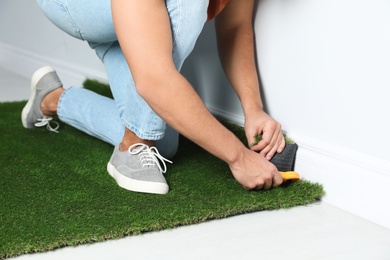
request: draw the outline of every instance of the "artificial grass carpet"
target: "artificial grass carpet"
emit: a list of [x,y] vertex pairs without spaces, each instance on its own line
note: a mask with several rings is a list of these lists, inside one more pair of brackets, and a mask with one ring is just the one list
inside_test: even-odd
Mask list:
[[[243,189],[233,177],[227,165],[186,139],[181,137],[179,151],[172,165],[168,165],[168,173],[165,175],[171,190],[167,195],[156,195],[131,192],[120,188],[106,171],[106,165],[113,150],[111,146],[62,123],[58,134],[48,132],[45,128],[33,129],[23,129],[20,119],[20,113],[26,102],[0,103],[0,129],[2,140],[0,148],[0,197],[1,201],[0,216],[0,259],[33,252],[40,252],[62,247],[94,242],[152,231],[162,230],[255,211],[279,209],[316,202],[324,193],[321,185],[303,180],[266,191],[250,192]],[[230,127],[237,135],[243,137],[243,130],[235,125]]]

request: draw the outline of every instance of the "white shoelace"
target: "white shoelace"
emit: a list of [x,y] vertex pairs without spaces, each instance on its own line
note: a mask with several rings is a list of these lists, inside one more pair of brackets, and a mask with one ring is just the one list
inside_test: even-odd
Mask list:
[[[59,131],[57,131],[59,127],[59,123],[55,121],[52,121],[53,118],[48,116],[43,116],[43,118],[39,119],[38,118],[38,122],[34,124],[37,127],[41,127],[46,126],[47,129],[51,132],[59,133]],[[55,125],[54,128],[50,125],[50,122],[54,124]]]
[[[163,157],[158,151],[156,147],[150,147],[145,144],[139,143],[137,143],[130,146],[128,150],[130,154],[134,154],[132,155],[138,154],[139,157],[142,165],[142,167],[154,166],[157,165],[160,171],[160,172],[165,173],[167,169],[165,162],[171,163],[172,164],[173,162]],[[163,169],[160,164],[160,163],[160,161],[163,166]]]

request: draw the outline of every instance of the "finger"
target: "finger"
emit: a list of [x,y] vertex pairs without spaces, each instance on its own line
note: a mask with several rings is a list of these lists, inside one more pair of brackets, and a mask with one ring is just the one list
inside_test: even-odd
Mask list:
[[248,191],[255,190],[256,190],[259,185],[259,184],[263,185],[261,184],[263,183],[257,183],[250,179],[245,179],[247,180],[243,180],[243,182],[241,184],[244,189]]
[[281,153],[279,152],[283,151],[285,144],[284,135],[283,137],[282,133],[279,133],[278,138],[277,136],[277,141],[276,141],[274,146],[271,149],[266,155],[266,158],[269,160],[271,160],[273,156],[274,156],[276,152]]
[[262,146],[262,150],[267,149],[272,143],[274,136],[275,130],[273,129],[265,129],[263,133],[262,139],[259,143],[260,146]]
[[283,179],[280,173],[278,171],[274,174],[273,179],[273,186],[274,188],[277,187],[283,183]]
[[[274,131],[272,136],[271,136],[270,140],[267,145],[260,153],[268,159],[266,160],[270,160],[275,152],[276,152],[277,146],[275,150],[274,148],[275,146],[278,139],[279,130],[278,132]],[[274,149],[274,152],[273,150]]]
[[265,145],[264,144],[259,142],[258,144],[254,145],[252,144],[254,143],[253,141],[250,145],[250,149],[254,151],[258,152],[264,149],[265,147]]
[[276,168],[272,165],[270,166],[274,167],[269,169],[270,170],[269,174],[264,175],[258,182],[256,186],[256,189],[260,189],[267,190],[271,188],[272,188],[273,180],[273,178],[274,174],[278,172]]
[[257,152],[261,150],[265,147],[263,139],[264,138],[262,129],[256,129],[256,131],[250,132],[246,132],[246,136],[248,141],[249,146],[253,151],[257,151]]
[[278,136],[281,132],[281,126],[279,123],[275,122],[275,123],[271,125],[264,129],[264,135],[263,133],[264,140],[268,141],[269,144],[274,144],[271,142],[275,142],[276,141]]
[[254,190],[257,191],[261,190],[263,188],[263,184],[258,184],[258,185],[251,187],[250,187],[243,185],[242,186],[245,190],[250,191]]
[[281,141],[282,141],[277,150],[277,153],[281,153],[284,149],[286,145],[285,138],[283,134],[281,132]]
[[251,190],[249,188],[243,185],[242,186],[243,188],[248,191]]
[[273,183],[273,178],[269,178],[271,179],[266,180],[262,186],[262,189],[267,190],[268,190],[272,187]]
[[257,139],[256,141],[256,136],[259,134],[255,133],[253,134],[247,134],[248,146],[249,146],[251,150],[256,151],[260,151],[263,147],[262,148],[259,144],[261,141],[261,139],[259,143]]
[[252,190],[259,191],[263,189],[263,185],[259,185],[257,186]]

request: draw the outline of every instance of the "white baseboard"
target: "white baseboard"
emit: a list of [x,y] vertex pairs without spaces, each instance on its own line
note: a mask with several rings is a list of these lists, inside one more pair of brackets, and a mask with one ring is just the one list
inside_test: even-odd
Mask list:
[[57,72],[64,86],[81,86],[85,79],[95,79],[103,82],[107,82],[107,78],[104,72],[64,62],[64,61],[42,56],[35,53],[6,44],[0,42],[0,67],[26,78],[30,78],[35,71],[41,67],[47,65],[53,67]]
[[299,146],[296,161],[295,170],[300,173],[303,178],[311,181],[321,183],[324,187],[326,194],[323,200],[330,204],[361,217],[390,229],[390,191],[389,187],[390,183],[390,162],[385,160],[312,138],[296,133],[287,133]]
[[206,105],[208,109],[214,116],[222,118],[227,121],[238,125],[243,126],[244,122],[244,116],[219,109],[216,108],[211,105],[206,103]]
[[[323,201],[390,229],[390,162],[351,150],[297,133],[288,132],[287,134],[299,145],[296,162],[295,170],[300,173],[303,178],[313,182],[321,183],[324,187],[326,194]],[[31,52],[16,48],[12,46],[0,43],[0,67],[30,79],[32,74],[37,68],[48,64],[54,67],[57,71],[65,85],[81,86],[85,79],[89,78],[107,82],[105,73],[72,64],[67,64],[61,61],[37,55]],[[210,112],[242,126],[244,121],[243,116],[214,108],[209,105]]]

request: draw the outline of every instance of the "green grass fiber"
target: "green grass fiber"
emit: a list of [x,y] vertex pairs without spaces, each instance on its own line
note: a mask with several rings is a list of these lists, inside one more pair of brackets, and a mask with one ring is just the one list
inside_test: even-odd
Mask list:
[[[181,139],[178,155],[173,160],[166,177],[171,191],[165,195],[140,194],[119,188],[106,171],[106,166],[113,149],[110,145],[89,136],[65,124],[61,124],[60,134],[50,133],[45,128],[23,129],[20,119],[20,113],[26,102],[18,102],[0,103],[0,131],[1,135],[0,156],[0,197],[1,201],[0,216],[0,259],[28,253],[46,251],[67,246],[71,246],[172,228],[255,211],[280,209],[311,203],[319,200],[324,193],[321,185],[303,180],[268,191],[252,192],[246,191],[235,181],[226,164],[184,138]],[[84,86],[106,95],[107,87],[89,80]],[[241,127],[228,125],[239,137],[245,138]]]

